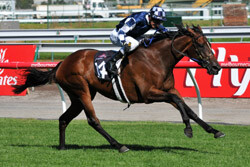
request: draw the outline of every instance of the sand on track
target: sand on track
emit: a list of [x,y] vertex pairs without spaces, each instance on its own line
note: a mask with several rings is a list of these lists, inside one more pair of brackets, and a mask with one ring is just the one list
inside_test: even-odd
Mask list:
[[[52,84],[53,85],[46,85],[41,87],[35,88],[35,91],[30,91],[28,95],[24,96],[0,96],[0,117],[15,118],[23,118],[46,119],[58,119],[62,113],[61,97],[56,85]],[[99,94],[97,94],[93,102],[97,115],[100,120],[136,121],[157,121],[178,122],[182,122],[181,116],[178,110],[177,110],[169,104],[165,103],[143,104],[132,104],[131,107],[124,111],[123,109],[127,107],[127,104],[108,99]],[[203,120],[214,123],[220,123],[237,124],[250,125],[250,98],[202,98],[203,112]],[[185,102],[198,114],[198,107],[197,98],[184,98]],[[86,119],[84,112],[83,112],[75,119]],[[65,93],[67,108],[70,104],[70,101]]]

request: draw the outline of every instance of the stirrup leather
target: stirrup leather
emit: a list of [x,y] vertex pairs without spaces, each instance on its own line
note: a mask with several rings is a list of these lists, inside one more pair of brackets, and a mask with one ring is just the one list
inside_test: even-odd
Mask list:
[[112,58],[106,63],[106,67],[107,71],[111,74],[116,75],[118,74],[118,70],[116,66],[116,62],[121,58],[123,57],[123,55],[119,50],[119,52],[112,56]]

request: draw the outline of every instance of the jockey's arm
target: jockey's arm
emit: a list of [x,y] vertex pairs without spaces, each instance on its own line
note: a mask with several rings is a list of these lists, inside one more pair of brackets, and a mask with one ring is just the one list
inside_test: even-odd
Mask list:
[[122,43],[123,44],[125,44],[126,33],[132,30],[136,26],[136,22],[134,18],[128,18],[125,22],[125,23],[118,31],[118,37]]
[[159,24],[157,31],[162,32],[160,33],[165,33],[169,30],[167,29],[161,24]]

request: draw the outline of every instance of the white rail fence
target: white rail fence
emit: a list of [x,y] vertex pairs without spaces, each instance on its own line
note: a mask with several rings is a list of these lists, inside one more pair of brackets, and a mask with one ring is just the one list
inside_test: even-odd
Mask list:
[[[6,11],[0,12],[0,19],[5,20],[17,21],[21,23],[38,23],[57,22],[82,22],[82,21],[86,22],[111,21],[119,21],[124,18],[120,17],[98,18],[84,18],[83,16],[86,14],[90,14],[94,12],[106,12],[108,11],[95,10],[94,11],[88,10],[81,10],[73,11],[67,10],[69,11],[48,11],[50,12],[44,11]],[[179,13],[181,13],[182,19],[185,20],[195,20],[199,19],[203,20],[218,19],[223,19],[223,8],[221,7],[207,7],[203,8],[164,8],[166,12]],[[149,9],[111,9],[112,10],[108,10],[110,16],[114,16],[114,15],[123,13],[124,14],[137,12],[144,11],[149,11]],[[43,19],[39,19],[33,18],[37,15],[48,15],[49,19],[45,18]],[[59,17],[70,15],[68,14],[72,14],[72,16],[78,15],[80,17],[76,18],[65,18],[63,19]],[[190,12],[199,12],[204,13],[200,16],[190,16]],[[215,11],[219,11],[217,12],[221,14],[214,15],[216,14],[211,14]],[[249,7],[246,7],[247,10],[249,10]],[[248,18],[250,18],[250,15],[248,15]]]
[[[67,29],[69,30],[63,29],[53,29],[31,30],[0,30],[0,41],[4,42],[9,41],[43,41],[47,40],[56,41],[60,41],[71,40],[76,42],[78,40],[109,40],[109,36],[112,30],[113,29],[109,29],[105,28],[107,29]],[[238,27],[234,26],[230,26],[226,27],[202,27],[204,34],[209,38],[249,38],[250,36],[250,26],[242,26]],[[170,31],[175,31],[178,30],[174,27],[167,27]],[[146,33],[146,35],[152,34],[156,31],[151,30]]]

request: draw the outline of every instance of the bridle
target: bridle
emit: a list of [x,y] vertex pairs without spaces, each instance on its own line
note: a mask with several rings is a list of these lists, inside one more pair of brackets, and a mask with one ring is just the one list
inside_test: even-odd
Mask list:
[[[192,42],[195,49],[195,51],[197,55],[200,59],[201,60],[199,60],[195,58],[190,57],[187,53],[182,52],[178,50],[174,47],[174,41],[179,34],[184,35],[186,35],[179,31],[177,31],[177,32],[172,39],[171,46],[173,50],[182,55],[188,57],[192,60],[198,63],[199,64],[203,64],[205,67],[205,64],[209,64],[208,63],[209,58],[207,57],[202,57],[201,51],[197,48],[199,47],[197,46],[204,47],[204,45],[202,45],[198,42],[197,42],[199,38],[204,37],[204,34],[202,33],[198,36],[197,37],[191,36],[192,38]],[[209,42],[207,40],[206,44],[208,45],[209,49],[211,49]]]

